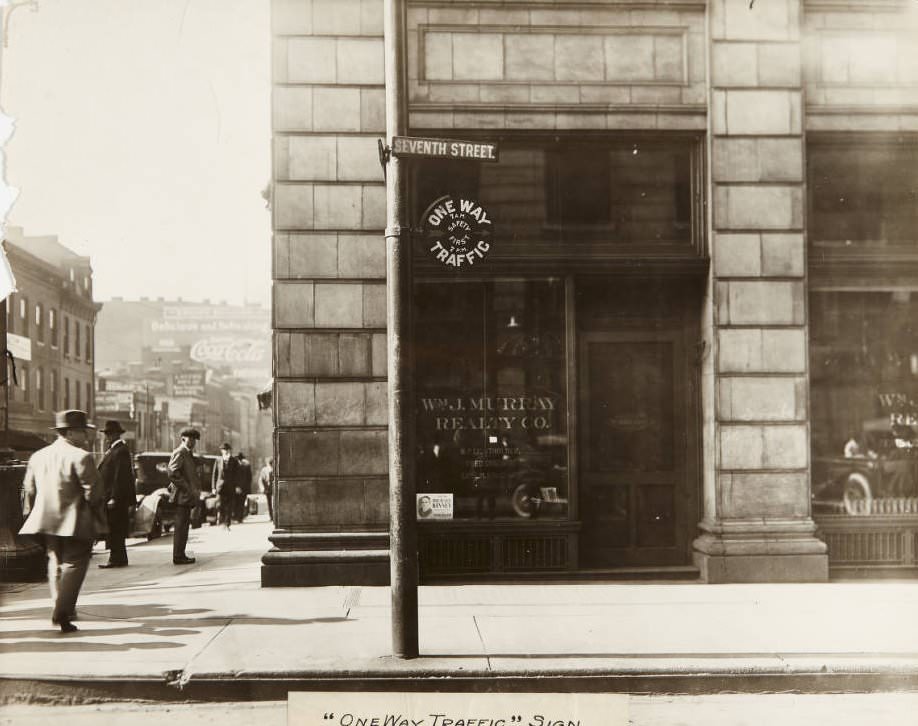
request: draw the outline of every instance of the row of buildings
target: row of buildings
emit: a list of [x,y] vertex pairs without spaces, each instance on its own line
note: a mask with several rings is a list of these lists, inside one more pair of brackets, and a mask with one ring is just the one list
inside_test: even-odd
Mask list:
[[[421,580],[554,577],[700,577],[710,582],[826,580],[830,573],[918,574],[918,328],[918,6],[905,0],[400,0],[384,32],[384,0],[273,0],[274,417],[278,482],[277,529],[262,564],[264,585],[378,583],[388,580],[389,465],[386,402],[390,350],[386,344],[386,183],[377,142],[388,148],[386,94],[408,115],[399,135],[443,140],[394,148],[408,177],[405,198],[413,248],[411,408],[403,435],[415,438]],[[387,40],[405,56],[396,88],[383,60]]]
[[102,303],[94,301],[90,258],[73,253],[51,236],[26,236],[20,227],[7,227],[4,248],[18,288],[7,300],[8,404],[2,432],[6,446],[22,457],[54,438],[49,428],[58,409],[84,408],[97,423],[112,418],[121,421],[133,451],[171,450],[182,427],[193,425],[202,430],[204,451],[216,452],[225,441],[257,462],[270,456],[270,415],[259,410],[256,397],[270,377],[269,312],[256,305],[237,306],[162,299],[127,301],[118,298]]

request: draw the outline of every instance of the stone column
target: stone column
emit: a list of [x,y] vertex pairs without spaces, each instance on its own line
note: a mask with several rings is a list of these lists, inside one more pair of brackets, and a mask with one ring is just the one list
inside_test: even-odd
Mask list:
[[735,0],[710,0],[708,14],[709,56],[709,235],[713,267],[703,331],[709,347],[703,384],[705,419],[704,515],[695,545],[695,560],[707,582],[824,581],[828,575],[826,547],[816,536],[810,509],[805,238],[805,182],[801,56],[802,0],[760,0],[753,5]]
[[388,581],[387,439],[385,255],[385,186],[376,143],[385,134],[382,0],[272,0],[273,100],[273,170],[274,286],[273,290],[275,455],[277,483],[276,530],[270,538],[275,547],[262,558],[262,585],[383,584]]

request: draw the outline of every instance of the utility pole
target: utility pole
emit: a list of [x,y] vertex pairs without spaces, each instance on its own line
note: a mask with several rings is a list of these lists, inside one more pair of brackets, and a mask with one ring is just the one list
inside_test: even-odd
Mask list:
[[[410,228],[406,221],[406,195],[405,162],[390,154],[386,168],[387,225],[386,229],[388,384],[388,445],[390,536],[390,563],[393,654],[401,659],[418,657],[418,571],[414,468],[414,421],[411,334],[411,304],[412,290]],[[407,95],[404,33],[406,21],[405,0],[384,0],[385,95],[387,144],[395,136],[404,136],[407,129]]]

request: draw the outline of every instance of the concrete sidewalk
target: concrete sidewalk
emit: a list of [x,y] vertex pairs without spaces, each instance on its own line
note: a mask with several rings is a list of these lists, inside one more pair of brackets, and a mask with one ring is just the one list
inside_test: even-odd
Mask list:
[[814,585],[590,584],[436,586],[420,588],[420,658],[405,661],[391,658],[389,589],[348,587],[261,589],[258,558],[266,551],[270,524],[261,516],[227,531],[212,526],[192,531],[189,548],[198,556],[196,565],[181,567],[171,565],[171,536],[129,547],[130,568],[99,571],[105,553],[96,554],[78,605],[80,632],[62,637],[50,624],[46,583],[3,586],[0,615],[0,697],[13,701],[20,690],[72,695],[101,694],[116,697],[256,699],[283,698],[290,689],[585,690],[686,693],[800,691],[918,690],[918,583],[845,583]]

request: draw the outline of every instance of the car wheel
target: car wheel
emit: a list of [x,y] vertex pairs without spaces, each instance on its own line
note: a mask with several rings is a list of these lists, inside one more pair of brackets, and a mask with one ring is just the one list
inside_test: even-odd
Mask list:
[[532,501],[528,484],[519,484],[513,491],[510,498],[513,511],[518,517],[527,518],[532,517],[535,507]]
[[846,513],[850,515],[865,515],[871,513],[872,505],[872,494],[869,481],[864,475],[858,472],[854,472],[849,475],[845,484],[843,500]]

